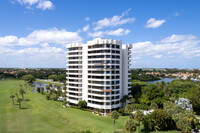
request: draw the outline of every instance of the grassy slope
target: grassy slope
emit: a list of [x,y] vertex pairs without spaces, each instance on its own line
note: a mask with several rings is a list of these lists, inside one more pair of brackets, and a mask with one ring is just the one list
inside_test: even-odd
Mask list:
[[[84,130],[89,130],[95,132],[106,132],[110,133],[113,132],[113,121],[108,117],[97,116],[92,114],[92,113],[71,108],[62,108],[60,102],[50,101],[46,101],[45,96],[37,93],[28,91],[25,95],[25,99],[29,99],[31,101],[23,101],[22,104],[23,109],[18,109],[18,105],[12,105],[11,99],[9,98],[11,94],[15,94],[19,89],[18,84],[23,83],[23,81],[11,80],[13,81],[0,81],[0,133],[14,132],[21,133],[44,132],[52,133],[56,133],[76,132]],[[123,130],[124,123],[127,117],[120,117],[116,122],[116,129],[120,129]]]

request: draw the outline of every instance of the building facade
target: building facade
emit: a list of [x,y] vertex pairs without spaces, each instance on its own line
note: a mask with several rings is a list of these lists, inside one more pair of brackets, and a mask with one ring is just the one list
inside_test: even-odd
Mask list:
[[77,43],[67,44],[67,70],[66,74],[67,82],[67,100],[72,104],[78,104],[79,101],[84,100],[86,101],[89,108],[94,108],[103,109],[104,112],[108,113],[117,108],[122,107],[122,103],[120,102],[121,98],[125,95],[130,95],[130,85],[129,87],[130,74],[129,72],[131,64],[131,44],[123,45],[120,40],[105,39],[97,38],[86,43],[88,44]]

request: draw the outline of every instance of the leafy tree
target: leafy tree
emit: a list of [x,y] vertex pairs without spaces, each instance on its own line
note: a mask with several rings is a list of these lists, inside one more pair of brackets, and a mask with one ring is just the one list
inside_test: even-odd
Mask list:
[[145,86],[147,86],[147,83],[137,80],[132,80],[131,85],[131,93],[133,97],[135,100],[134,102],[139,103],[139,98],[141,97],[142,93],[142,88]]
[[25,91],[22,89],[21,88],[19,92],[22,96],[22,101],[24,98]]
[[[159,106],[157,107],[161,107],[163,106],[163,102],[167,100],[168,100],[168,98],[164,96],[164,92],[159,89],[155,84],[151,84],[149,85],[144,87],[143,91],[143,95],[151,102],[149,103],[155,103]],[[142,101],[142,98],[141,99]]]
[[40,93],[41,91],[40,87],[37,87],[37,92]]
[[11,95],[10,97],[12,100],[14,106],[14,101],[15,95]]
[[24,100],[22,98],[18,98],[17,101],[19,104],[19,109],[21,109],[21,102]]
[[132,114],[133,110],[133,106],[130,104],[129,104],[125,106],[125,111],[129,113],[131,117],[132,116],[133,118]]
[[26,75],[21,78],[30,84],[34,84],[33,83],[36,79],[34,76],[30,75]]
[[26,76],[26,72],[21,70],[20,69],[17,73],[17,78],[22,78],[25,74]]
[[119,113],[124,114],[124,110],[125,109],[121,108],[119,109]]
[[143,93],[139,99],[140,103],[143,104],[147,105],[151,102],[150,101],[146,95],[144,94]]
[[156,103],[151,103],[151,104],[150,108],[156,110],[154,109],[158,109],[158,107]]
[[149,106],[144,104],[133,104],[132,106],[134,110],[148,110],[149,108]]
[[53,81],[57,81],[58,79],[57,75],[53,74],[49,76],[48,79],[52,79]]
[[131,102],[132,104],[136,102],[135,98],[131,98],[130,100],[130,104]]
[[121,102],[123,107],[124,107],[124,102],[125,104],[128,99],[129,99],[128,95],[124,95],[120,101]]
[[159,131],[164,131],[168,130],[173,129],[175,124],[172,119],[172,118],[165,110],[159,109],[158,110],[154,110],[152,113],[145,116],[144,117],[143,122],[145,130],[154,131],[154,130]]
[[128,119],[125,123],[124,128],[127,132],[131,133],[135,131],[136,131],[136,125],[132,119]]
[[84,99],[83,101],[79,101],[78,104],[78,106],[82,109],[83,108],[87,108],[87,103]]
[[114,128],[115,130],[115,119],[116,121],[119,117],[119,113],[116,111],[112,111],[111,114],[111,119],[113,119],[114,121]]
[[57,80],[61,82],[62,82],[66,80],[66,75],[64,74],[60,74],[57,76]]
[[142,111],[138,110],[137,110],[134,115],[134,119],[138,121],[139,121],[139,133],[140,133],[140,122],[143,120],[144,114]]

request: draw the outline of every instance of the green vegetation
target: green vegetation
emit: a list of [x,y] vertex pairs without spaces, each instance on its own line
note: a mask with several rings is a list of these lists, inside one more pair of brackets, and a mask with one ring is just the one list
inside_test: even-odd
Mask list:
[[132,69],[131,72],[131,76],[132,80],[148,81],[152,81],[162,79],[157,75],[146,75],[146,71],[144,71],[141,69]]
[[[113,127],[113,120],[109,117],[98,116],[91,113],[92,112],[84,111],[79,109],[71,108],[64,108],[60,106],[64,103],[60,102],[51,100],[46,100],[45,96],[38,93],[27,90],[25,94],[24,100],[21,101],[21,108],[20,110],[16,99],[21,98],[18,93],[20,89],[19,84],[23,84],[22,89],[26,90],[25,86],[25,82],[20,80],[7,80],[5,81],[0,81],[0,96],[1,94],[0,101],[0,132],[5,133],[15,132],[18,133],[30,133],[35,132],[39,133],[41,132],[45,133],[47,132],[51,133],[52,132],[56,133],[77,132],[87,131],[96,132],[106,132],[110,133],[114,131],[112,127]],[[124,125],[127,118],[126,116],[120,116],[118,120],[116,121],[115,125],[116,131],[124,132]],[[13,105],[12,98],[9,97],[14,94],[18,94],[14,96],[15,105]],[[145,132],[144,128],[145,127],[141,126],[141,132]],[[134,121],[136,124],[137,126],[137,121]],[[172,131],[171,133],[176,133]]]
[[119,117],[119,113],[116,111],[112,111],[111,114],[111,119],[113,119],[114,121],[114,128],[115,130],[115,119],[116,121]]

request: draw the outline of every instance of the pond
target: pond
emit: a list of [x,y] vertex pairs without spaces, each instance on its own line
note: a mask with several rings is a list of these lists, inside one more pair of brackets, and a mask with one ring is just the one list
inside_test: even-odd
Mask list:
[[[44,91],[47,91],[46,88],[47,85],[50,85],[46,83],[35,82],[34,81],[33,86],[35,89],[34,88],[33,92],[36,92],[38,87],[44,87]],[[56,86],[57,85],[52,85],[52,88],[55,88]]]
[[161,78],[163,79],[152,81],[146,81],[146,83],[152,84],[156,82],[163,82],[161,81],[167,82],[171,82],[175,79],[171,78]]

